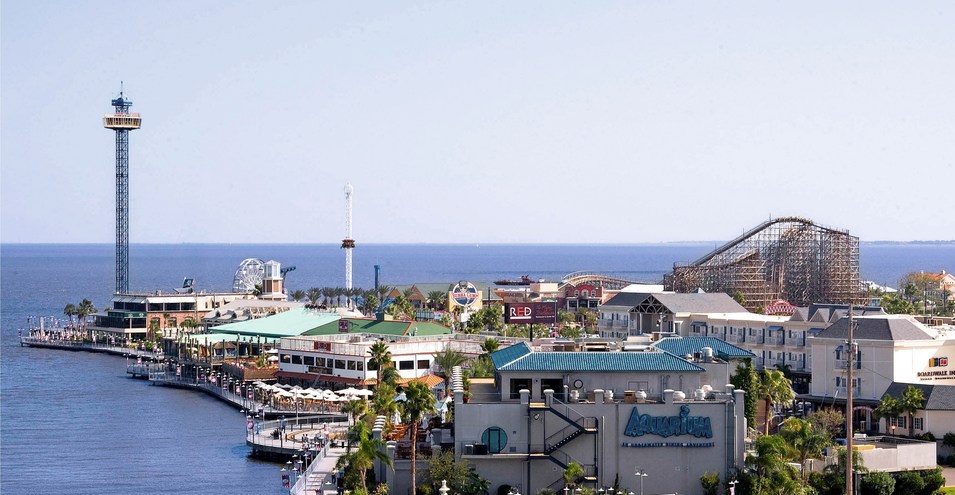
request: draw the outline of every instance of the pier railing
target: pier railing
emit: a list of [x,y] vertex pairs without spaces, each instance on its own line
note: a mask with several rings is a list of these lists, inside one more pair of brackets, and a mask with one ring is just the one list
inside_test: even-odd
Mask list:
[[39,347],[79,351],[102,352],[117,355],[133,357],[139,357],[158,360],[167,357],[161,352],[155,352],[105,343],[97,343],[60,339],[52,339],[44,337],[25,336],[20,338],[21,346]]

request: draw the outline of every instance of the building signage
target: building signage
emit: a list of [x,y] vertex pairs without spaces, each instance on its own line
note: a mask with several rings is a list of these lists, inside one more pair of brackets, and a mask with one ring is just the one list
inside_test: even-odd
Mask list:
[[338,331],[341,333],[348,333],[350,330],[350,324],[349,320],[344,319],[340,319],[338,323]]
[[533,302],[531,303],[505,303],[505,308],[504,315],[505,323],[512,324],[552,324],[556,323],[556,302]]
[[948,357],[942,357],[940,358],[929,358],[929,367],[948,367]]
[[795,314],[797,307],[784,300],[780,299],[769,305],[764,309],[764,314],[769,315],[791,316]]
[[314,343],[313,341],[313,346],[314,350],[323,351],[330,351],[331,347],[330,342],[323,342],[315,341]]
[[626,436],[639,437],[648,434],[656,435],[666,438],[672,436],[690,435],[699,438],[713,438],[711,422],[710,417],[689,416],[689,406],[682,405],[678,416],[651,416],[647,414],[640,414],[637,407],[634,407],[624,433]]
[[461,306],[469,307],[478,299],[480,295],[475,286],[469,282],[461,281],[451,290],[451,299],[456,303]]

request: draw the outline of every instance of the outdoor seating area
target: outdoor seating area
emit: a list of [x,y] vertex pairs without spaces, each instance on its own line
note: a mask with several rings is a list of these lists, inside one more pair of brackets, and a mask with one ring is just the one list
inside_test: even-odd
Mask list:
[[261,392],[260,400],[277,408],[302,412],[337,412],[341,410],[341,403],[353,400],[366,399],[374,393],[369,390],[349,388],[337,391],[312,388],[306,388],[296,385],[272,385],[262,382],[254,382],[255,387]]

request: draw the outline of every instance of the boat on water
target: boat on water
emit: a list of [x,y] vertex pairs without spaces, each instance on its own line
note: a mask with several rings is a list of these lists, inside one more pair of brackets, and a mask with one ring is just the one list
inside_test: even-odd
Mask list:
[[494,281],[495,285],[504,286],[511,286],[515,285],[522,286],[526,286],[536,282],[543,282],[543,279],[542,279],[536,281],[530,278],[529,275],[522,275],[519,280],[502,280]]

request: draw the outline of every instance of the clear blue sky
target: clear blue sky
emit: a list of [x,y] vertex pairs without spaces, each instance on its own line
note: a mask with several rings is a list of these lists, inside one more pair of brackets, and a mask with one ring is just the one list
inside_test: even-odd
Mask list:
[[59,1],[3,0],[2,19],[2,242],[114,242],[114,135],[100,123],[122,81],[144,124],[130,136],[131,242],[340,242],[344,232],[344,183],[354,183],[354,233],[358,242],[579,242],[618,243],[729,239],[770,216],[801,215],[870,240],[954,239],[955,233],[955,7],[949,2],[433,2]]

